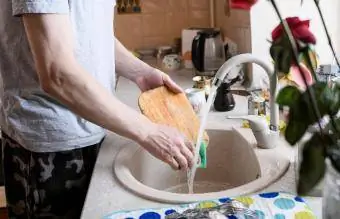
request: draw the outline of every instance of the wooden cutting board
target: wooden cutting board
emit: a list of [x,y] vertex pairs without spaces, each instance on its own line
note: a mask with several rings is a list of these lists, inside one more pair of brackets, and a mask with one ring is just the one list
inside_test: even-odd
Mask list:
[[[145,92],[140,95],[139,100],[139,106],[142,113],[152,121],[156,123],[171,126],[176,128],[180,131],[191,141],[195,144],[197,140],[200,123],[198,116],[195,113],[189,101],[184,93],[176,94],[172,92],[164,86],[151,90]],[[209,141],[209,137],[205,131],[203,139],[208,143]]]

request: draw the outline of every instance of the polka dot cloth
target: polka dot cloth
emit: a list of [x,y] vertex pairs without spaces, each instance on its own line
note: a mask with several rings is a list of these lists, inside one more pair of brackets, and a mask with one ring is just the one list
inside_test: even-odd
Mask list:
[[[255,211],[259,219],[316,219],[316,218],[309,206],[305,203],[303,199],[286,193],[265,193],[261,194],[248,196],[243,196],[232,198],[227,197],[216,200],[202,202],[162,209],[148,209],[125,212],[116,212],[105,217],[102,219],[164,219],[166,215],[176,212],[182,213],[184,210],[195,208],[208,208],[217,206],[234,199],[248,205],[251,209]],[[225,218],[228,219],[239,219],[235,216],[231,215]],[[242,217],[247,219],[247,217]]]

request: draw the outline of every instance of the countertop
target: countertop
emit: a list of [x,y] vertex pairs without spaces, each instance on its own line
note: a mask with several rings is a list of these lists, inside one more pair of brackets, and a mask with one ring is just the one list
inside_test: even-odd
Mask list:
[[[116,155],[125,145],[133,143],[132,141],[112,133],[110,131],[104,141],[97,160],[92,178],[83,210],[82,219],[91,219],[100,218],[113,212],[123,210],[130,210],[144,208],[155,208],[169,206],[169,204],[163,204],[144,199],[135,195],[123,187],[116,178],[113,171],[113,162]],[[277,191],[295,193],[296,183],[296,164],[297,152],[295,156],[292,157],[290,166],[288,170],[282,178],[262,191],[263,192]],[[139,89],[134,83],[120,77],[117,87],[116,96],[126,104],[138,110],[137,100],[140,93]],[[192,84],[193,71],[183,69],[175,72],[168,72],[169,76],[183,88],[190,88]],[[236,108],[228,115],[243,115],[247,114],[247,105],[246,98],[239,96],[235,96]],[[322,199],[317,197],[304,197],[307,202],[320,219],[321,217]],[[228,122],[225,113],[211,111],[207,120],[223,124]]]

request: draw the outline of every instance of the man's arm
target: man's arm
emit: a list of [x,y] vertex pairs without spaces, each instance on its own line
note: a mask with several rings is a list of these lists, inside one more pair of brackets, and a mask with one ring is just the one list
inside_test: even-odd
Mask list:
[[136,57],[128,50],[126,48],[116,37],[115,39],[115,55],[116,73],[120,76],[124,77],[132,81],[136,82],[138,78],[143,76],[144,75],[153,71],[154,71],[154,68],[144,62]]
[[117,74],[126,78],[136,83],[139,88],[140,88],[142,92],[159,87],[165,85],[171,90],[176,93],[183,92],[183,90],[166,74],[156,68],[152,67],[136,57],[121,44],[118,39],[115,38],[115,58],[116,68]]
[[166,162],[176,169],[181,168],[186,169],[193,164],[193,147],[189,144],[186,145],[183,135],[173,128],[159,125],[153,123],[144,116],[130,108],[121,102],[112,95],[102,86],[77,62],[73,53],[74,49],[74,44],[71,26],[68,15],[56,14],[27,14],[23,16],[26,32],[35,63],[40,83],[44,91],[60,101],[68,107],[74,112],[84,118],[111,131],[136,141],[154,156]]
[[134,140],[141,141],[147,136],[152,126],[150,121],[142,115],[125,105],[113,96],[103,87],[84,69],[80,65],[76,60],[74,54],[74,40],[72,35],[71,26],[68,15],[46,14],[38,15],[24,15],[23,20],[36,65],[36,67],[41,85],[44,91],[56,98],[80,116],[107,129]]

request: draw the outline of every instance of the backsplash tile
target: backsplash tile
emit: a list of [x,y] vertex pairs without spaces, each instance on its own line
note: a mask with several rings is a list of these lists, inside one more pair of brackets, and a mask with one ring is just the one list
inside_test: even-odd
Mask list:
[[205,10],[209,9],[209,1],[211,0],[189,0],[189,4],[192,9],[195,10]]
[[142,26],[144,37],[157,36],[164,35],[166,30],[165,23],[165,18],[164,14],[147,14],[142,16]]
[[171,42],[171,39],[169,39],[165,36],[161,36],[157,37],[144,37],[142,42],[143,44],[142,48],[152,48],[160,46],[167,45]]
[[193,27],[209,27],[210,19],[210,13],[211,12],[202,10],[199,10],[195,11],[191,11],[189,14],[189,25]]
[[[140,15],[136,15],[128,14],[130,15],[116,16],[115,19],[115,34],[118,39],[125,45],[127,45],[132,48],[138,48],[142,43],[143,32],[142,23],[142,16]],[[128,28],[125,27],[130,27]]]
[[188,27],[189,25],[187,12],[170,12],[166,14],[165,19],[166,34],[168,34],[175,37],[178,36],[182,35],[181,34],[182,29]]
[[164,13],[168,7],[168,0],[142,0],[141,3],[142,12],[145,13]]
[[189,6],[188,5],[188,1],[186,0],[168,0],[168,11],[183,12],[187,11]]
[[[142,13],[138,14],[116,15],[115,20],[115,31],[117,38],[121,40],[127,48],[132,49],[155,47],[162,45],[169,45],[173,43],[174,38],[181,37],[181,33],[182,29],[190,27],[209,27],[210,21],[210,8],[209,0],[140,0]],[[239,52],[251,52],[250,23],[250,14],[248,11],[236,10],[230,10],[230,16],[225,15],[225,0],[215,0],[215,14],[216,26],[221,28],[223,34],[236,42],[239,48]]]

